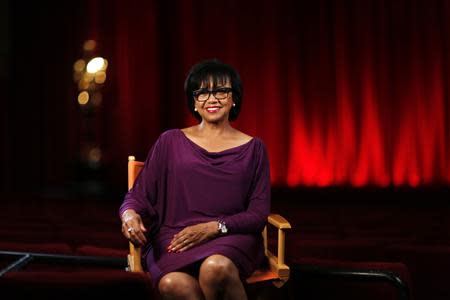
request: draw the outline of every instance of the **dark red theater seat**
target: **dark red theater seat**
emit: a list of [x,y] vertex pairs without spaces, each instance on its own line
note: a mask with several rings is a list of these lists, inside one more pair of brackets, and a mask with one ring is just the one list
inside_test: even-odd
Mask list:
[[29,222],[31,221],[23,222],[16,221],[12,222],[7,222],[4,220],[0,222],[0,241],[20,242],[37,243],[51,243],[56,241],[57,239],[55,227],[50,224],[43,222]]
[[407,265],[411,273],[412,281],[414,285],[417,299],[428,299],[439,300],[450,299],[449,279],[450,261],[450,246],[436,245],[431,244],[427,245],[413,244],[399,244],[386,248],[386,258],[392,261],[400,261]]
[[73,250],[69,245],[62,243],[24,243],[16,242],[0,241],[0,250],[6,251],[29,252],[45,253],[60,254],[65,254],[69,255],[74,254]]
[[400,278],[411,288],[410,277],[407,267],[401,263],[379,262],[357,262],[311,259],[295,259],[291,265],[291,269],[292,275],[290,280],[287,284],[287,299],[334,299],[357,300],[361,299],[368,300],[390,299],[395,300],[400,299],[401,294],[396,286],[387,281],[374,278],[361,278],[357,276],[335,275],[327,275],[327,271],[344,271],[376,270],[386,272],[392,272]]
[[312,239],[296,238],[290,234],[290,239],[288,240],[286,253],[288,259],[303,258],[312,258],[333,260],[356,261],[382,261],[382,243],[368,239],[337,239]]
[[127,240],[123,236],[120,230],[115,227],[106,229],[99,229],[94,226],[78,225],[62,225],[58,230],[57,240],[67,243],[73,247],[84,245],[94,245],[100,247],[104,247],[121,249],[126,249],[128,246]]
[[142,299],[156,299],[155,293],[148,277],[144,274],[130,273],[118,270],[94,270],[92,271],[58,272],[9,272],[0,279],[0,290],[6,299],[28,300],[33,299],[54,299],[77,300],[81,299],[86,300],[90,299],[94,300],[103,299],[129,299],[131,295],[135,295]]
[[129,245],[127,245],[121,249],[108,248],[104,247],[100,247],[88,245],[84,245],[76,248],[75,251],[78,255],[98,256],[117,257],[122,258],[126,258],[129,253],[128,246]]

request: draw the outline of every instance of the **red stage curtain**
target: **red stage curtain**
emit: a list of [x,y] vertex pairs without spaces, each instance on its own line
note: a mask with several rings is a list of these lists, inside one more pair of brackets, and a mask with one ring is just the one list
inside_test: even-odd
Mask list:
[[194,124],[185,107],[183,81],[191,65],[205,58],[218,58],[236,67],[244,82],[244,108],[235,125],[244,131],[263,138],[269,150],[273,184],[320,186],[341,185],[366,186],[449,184],[450,180],[449,72],[450,68],[450,5],[448,1],[381,1],[274,1],[270,0],[252,1],[191,1],[111,1],[97,2],[95,10],[98,19],[91,28],[110,59],[110,91],[105,102],[105,123],[108,129],[103,137],[112,161],[120,160],[131,152],[143,155],[162,130]]

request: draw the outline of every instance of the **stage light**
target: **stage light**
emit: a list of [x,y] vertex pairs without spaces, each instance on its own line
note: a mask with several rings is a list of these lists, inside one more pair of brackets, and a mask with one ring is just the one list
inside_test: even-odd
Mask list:
[[85,61],[83,59],[79,59],[74,63],[73,67],[75,72],[82,72],[84,69],[86,65]]
[[94,80],[96,84],[103,84],[105,82],[106,78],[106,73],[103,71],[98,71],[95,75]]
[[87,52],[92,51],[96,48],[96,41],[94,40],[87,40],[83,45],[83,50]]
[[95,74],[89,73],[87,73],[87,72],[83,74],[82,80],[88,83],[92,82],[94,80]]
[[90,149],[88,157],[90,162],[91,163],[95,164],[99,163],[101,159],[102,153],[101,149],[97,147],[93,147],[95,148]]
[[96,57],[92,59],[91,59],[87,65],[86,69],[88,73],[94,74],[95,73],[101,71],[105,69],[107,65],[105,61],[106,60],[101,57]]
[[78,98],[78,103],[81,105],[86,105],[89,101],[89,93],[86,91],[81,91],[83,92],[79,93]]
[[77,86],[77,95],[76,97],[80,114],[80,134],[81,138],[79,151],[80,157],[79,163],[83,170],[86,168],[92,170],[83,175],[87,177],[95,175],[91,171],[100,171],[103,165],[102,158],[102,150],[100,146],[101,136],[98,136],[102,129],[98,129],[101,123],[101,112],[103,101],[102,88],[106,81],[107,77],[106,70],[109,62],[97,53],[97,42],[93,40],[88,40],[83,43],[83,56],[73,63],[73,79]]

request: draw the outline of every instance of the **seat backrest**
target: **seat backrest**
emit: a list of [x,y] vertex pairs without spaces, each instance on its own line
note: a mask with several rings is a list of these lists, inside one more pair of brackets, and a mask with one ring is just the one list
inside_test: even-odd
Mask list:
[[133,186],[135,180],[140,172],[144,166],[144,162],[136,161],[134,156],[129,156],[128,159],[128,190],[130,190]]
[[[141,247],[135,247],[133,243],[129,242],[130,254],[128,257],[128,264],[131,272],[142,272],[143,270],[141,262]],[[138,175],[144,166],[144,162],[136,161],[134,156],[128,156],[128,191],[132,188],[135,181]]]

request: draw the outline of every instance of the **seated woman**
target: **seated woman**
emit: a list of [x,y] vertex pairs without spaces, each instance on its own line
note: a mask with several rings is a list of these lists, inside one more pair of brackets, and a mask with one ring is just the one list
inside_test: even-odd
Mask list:
[[188,107],[200,124],[187,128],[169,130],[161,134],[149,152],[146,162],[133,187],[126,195],[120,210],[123,234],[135,244],[143,246],[143,259],[155,285],[164,299],[246,299],[243,282],[265,259],[261,234],[270,211],[270,187],[269,164],[265,146],[261,140],[243,133],[231,126],[230,122],[238,117],[242,102],[242,87],[239,75],[232,67],[217,60],[208,60],[195,65],[188,74],[185,85]]

